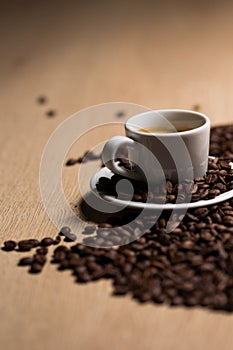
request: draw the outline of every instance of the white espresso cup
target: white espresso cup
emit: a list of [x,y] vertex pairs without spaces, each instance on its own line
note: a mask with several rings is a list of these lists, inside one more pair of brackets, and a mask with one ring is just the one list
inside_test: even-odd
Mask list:
[[[125,124],[125,130],[126,136],[115,136],[108,140],[103,149],[102,158],[104,164],[113,172],[122,176],[133,179],[143,181],[151,181],[158,184],[163,177],[172,181],[179,182],[196,177],[202,177],[206,174],[208,163],[209,142],[210,130],[210,120],[204,114],[189,110],[169,109],[153,110],[136,115],[128,119]],[[118,149],[123,147],[127,149],[128,158],[131,165],[131,169],[120,166],[118,161],[116,161]]]

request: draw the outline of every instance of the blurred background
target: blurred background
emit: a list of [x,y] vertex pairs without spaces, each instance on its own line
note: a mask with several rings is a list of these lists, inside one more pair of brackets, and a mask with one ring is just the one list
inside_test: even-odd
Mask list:
[[153,108],[197,108],[209,115],[213,122],[221,122],[221,117],[230,122],[233,104],[232,94],[233,88],[233,47],[232,43],[233,31],[233,3],[229,1],[121,1],[113,1],[16,0],[12,1],[1,1],[0,6],[0,102],[4,109],[17,115],[19,109],[23,110],[35,102],[36,97],[41,94],[48,95],[53,104],[59,112],[59,118],[63,118],[80,109],[98,103],[114,101],[126,101],[140,104]]

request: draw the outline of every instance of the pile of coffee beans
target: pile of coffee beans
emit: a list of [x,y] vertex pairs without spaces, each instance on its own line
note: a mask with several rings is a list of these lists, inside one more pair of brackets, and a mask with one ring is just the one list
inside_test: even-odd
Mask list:
[[[53,262],[58,264],[59,270],[70,269],[78,283],[82,283],[103,278],[110,278],[113,282],[113,293],[122,295],[129,293],[140,302],[151,301],[158,303],[166,303],[172,305],[181,305],[192,306],[199,305],[215,309],[233,311],[233,200],[207,208],[200,208],[189,211],[179,226],[171,233],[166,233],[165,228],[168,219],[163,215],[146,234],[130,244],[122,246],[117,249],[98,249],[77,244],[69,248],[65,246],[59,246],[54,250]],[[105,233],[111,235],[111,223]]]
[[232,161],[233,161],[233,144],[232,140],[233,134],[233,125],[228,125],[224,126],[214,127],[211,129],[210,142],[210,155],[216,156],[219,157],[223,157]]
[[[110,195],[123,200],[130,200],[139,202],[170,203],[189,201],[194,202],[201,200],[211,199],[229,190],[233,189],[233,170],[227,159],[217,157],[213,159],[209,159],[208,164],[208,170],[205,177],[201,178],[195,178],[194,181],[187,181],[178,185],[169,180],[166,181],[166,186],[158,185],[153,187],[153,193],[148,192],[147,184],[139,181],[131,180],[134,190],[133,197],[131,192],[127,192],[127,188],[124,192],[116,193],[116,184],[125,177],[114,174],[110,179],[102,176],[96,186],[97,189],[100,193]],[[127,159],[120,159],[118,164],[130,170],[131,166]]]
[[18,263],[19,266],[30,266],[29,273],[37,273],[41,272],[46,262],[46,255],[48,252],[48,247],[53,245],[57,245],[61,242],[61,238],[62,232],[60,234],[54,239],[50,237],[45,237],[40,241],[34,238],[30,239],[26,239],[16,242],[12,240],[5,241],[2,250],[7,251],[12,251],[14,250],[20,252],[30,252],[31,250],[36,248],[36,253],[32,256],[27,256],[20,259]]
[[[45,264],[47,251],[57,244],[53,252],[52,263],[57,264],[59,270],[70,269],[77,283],[83,283],[104,278],[111,279],[113,287],[113,294],[118,295],[129,294],[138,301],[143,302],[165,303],[174,306],[185,306],[190,307],[201,306],[217,310],[233,311],[233,199],[215,205],[189,210],[179,225],[170,233],[165,232],[169,217],[168,212],[163,212],[158,221],[153,215],[146,218],[152,225],[141,238],[136,230],[141,226],[140,220],[134,220],[135,225],[121,233],[126,237],[137,238],[132,242],[116,248],[96,248],[79,244],[60,244],[61,235],[67,235],[71,233],[69,228],[62,228],[60,234],[54,239],[48,237],[40,241],[33,239],[18,242],[10,241],[5,242],[3,249],[7,251],[27,251],[35,248],[35,255],[23,257],[18,264],[22,266],[29,266],[29,271],[33,273],[40,272]],[[116,244],[117,235],[113,232],[116,227],[130,221],[130,215],[120,216],[111,216],[96,229],[95,225],[86,227],[83,232],[84,240],[88,239],[96,242],[97,239]],[[219,157],[225,156],[233,161],[233,155],[231,151],[233,144],[230,140],[233,136],[233,126],[225,126],[213,129],[211,139],[210,154]],[[228,161],[219,158],[211,169],[215,171],[208,174],[204,181],[204,185],[209,184],[210,190],[217,189],[224,191],[231,189],[231,178],[232,174],[228,166]],[[205,182],[209,175],[211,180],[213,175],[217,175],[218,181]],[[226,140],[226,134],[228,141],[227,145],[221,140]],[[195,182],[199,188],[200,182]],[[225,188],[220,186],[216,184],[223,184]],[[179,216],[173,220],[179,220]]]

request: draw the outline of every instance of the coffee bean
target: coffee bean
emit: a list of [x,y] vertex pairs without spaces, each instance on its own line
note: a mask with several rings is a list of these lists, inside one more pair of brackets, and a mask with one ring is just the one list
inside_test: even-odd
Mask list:
[[194,241],[188,240],[187,240],[183,242],[182,247],[183,249],[192,250],[195,246],[193,242]]
[[101,155],[97,155],[95,154],[91,151],[86,151],[84,155],[84,156],[86,160],[87,161],[96,160],[101,158]]
[[38,263],[42,265],[44,265],[46,261],[46,258],[44,254],[35,254],[33,257],[33,262]]
[[116,113],[116,117],[119,118],[123,117],[125,114],[125,112],[123,111],[119,111]]
[[101,223],[97,226],[100,228],[112,228],[112,225],[109,223]]
[[46,96],[42,95],[37,98],[37,103],[41,105],[43,105],[47,103],[47,99]]
[[77,163],[77,160],[73,158],[71,158],[67,160],[66,165],[67,166],[71,166]]
[[32,263],[31,267],[29,271],[31,273],[40,273],[42,270],[42,265],[38,263],[34,262],[36,263]]
[[11,251],[15,249],[16,245],[17,245],[15,241],[11,240],[7,240],[9,241],[5,241],[4,244],[3,248],[2,249],[6,251]]
[[67,242],[71,242],[76,240],[77,238],[77,236],[75,234],[71,233],[67,233],[65,238],[64,241]]
[[61,245],[60,245],[59,246],[55,248],[54,253],[61,251],[66,252],[70,250],[65,246]]
[[201,107],[199,104],[194,104],[192,108],[192,110],[196,111],[200,111]]
[[53,262],[56,263],[58,263],[64,260],[65,260],[66,256],[65,252],[63,251],[56,251],[58,252],[54,252],[53,258]]
[[22,240],[18,242],[18,247],[19,251],[29,251],[33,248],[34,244],[32,241],[28,240]]
[[29,243],[32,245],[32,248],[38,247],[40,244],[40,242],[36,239],[29,239],[28,242]]
[[83,232],[81,233],[85,235],[93,234],[95,232],[96,228],[95,226],[86,226]]
[[23,257],[25,258],[21,258],[19,261],[18,265],[20,266],[24,266],[31,265],[33,262],[34,261],[32,257]]
[[60,235],[57,235],[53,242],[54,245],[56,245],[60,243],[61,242],[61,238]]
[[200,207],[202,208],[199,208],[195,210],[194,211],[194,215],[198,217],[199,218],[203,218],[207,216],[209,212],[208,208]]
[[56,111],[54,109],[50,109],[47,111],[46,112],[47,117],[54,117],[56,115]]
[[226,191],[226,185],[224,185],[224,184],[219,182],[219,183],[216,184],[215,187],[216,188],[223,192]]
[[65,235],[69,234],[71,231],[70,227],[66,226],[65,226],[61,228],[60,233],[60,234]]
[[42,239],[40,243],[40,244],[42,247],[46,247],[51,245],[55,242],[54,241],[53,239],[49,237],[46,237]]
[[208,231],[204,230],[200,232],[200,238],[206,241],[212,241],[214,240],[214,236]]
[[63,270],[65,270],[69,268],[69,264],[68,260],[64,259],[61,261],[60,261],[58,269],[62,271]]
[[44,247],[39,247],[41,248],[37,248],[36,251],[37,254],[42,254],[46,255],[48,252],[48,248]]

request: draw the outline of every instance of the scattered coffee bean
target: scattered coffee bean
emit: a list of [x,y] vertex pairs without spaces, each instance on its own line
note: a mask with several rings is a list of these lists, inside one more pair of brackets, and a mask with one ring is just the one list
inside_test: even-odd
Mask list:
[[121,118],[125,116],[125,112],[123,111],[118,111],[116,114],[117,119],[118,118]]
[[201,107],[199,104],[194,104],[192,108],[192,110],[197,111],[197,112],[200,111]]
[[84,235],[90,235],[94,233],[96,229],[96,227],[95,226],[91,226],[89,225],[88,227],[87,225],[82,233]]
[[29,243],[32,245],[32,248],[38,247],[40,244],[40,242],[36,239],[29,239],[28,242]]
[[41,254],[46,255],[48,252],[48,248],[44,247],[39,247],[41,248],[37,248],[36,251],[37,254]]
[[67,166],[71,166],[77,163],[77,160],[73,158],[71,158],[67,160],[66,165]]
[[26,240],[22,240],[18,242],[18,247],[19,251],[30,251],[33,247],[34,249],[34,244],[33,240],[25,239]]
[[37,103],[41,105],[43,105],[47,103],[47,99],[46,96],[42,95],[37,98]]
[[43,254],[38,254],[38,253],[34,255],[33,258],[33,262],[38,263],[42,265],[44,265],[46,261],[46,256]]
[[67,235],[66,233],[66,236],[64,240],[66,242],[71,242],[76,240],[77,238],[77,236],[76,235],[72,233],[68,233]]
[[101,154],[97,155],[95,154],[91,151],[86,151],[84,154],[83,159],[84,157],[86,161],[88,161],[97,160],[101,158]]
[[42,266],[41,264],[35,262],[35,263],[32,264],[30,269],[29,272],[32,273],[39,273],[41,272],[43,267]]
[[4,244],[3,248],[2,249],[6,251],[11,251],[15,249],[16,245],[17,245],[15,241],[11,240],[7,240],[9,241],[5,241]]
[[53,239],[49,237],[46,237],[42,239],[40,243],[40,244],[42,247],[46,247],[51,245],[55,242],[54,241]]
[[51,117],[50,118],[55,116],[56,115],[56,111],[53,109],[49,109],[46,113],[47,117]]
[[20,266],[24,266],[31,265],[33,262],[33,258],[31,257],[23,257],[25,258],[21,258],[19,261],[18,265]]
[[60,233],[60,234],[65,235],[69,234],[71,231],[70,227],[66,226],[65,226],[61,228]]
[[54,245],[56,245],[60,243],[61,242],[61,238],[60,235],[57,235],[53,242]]

